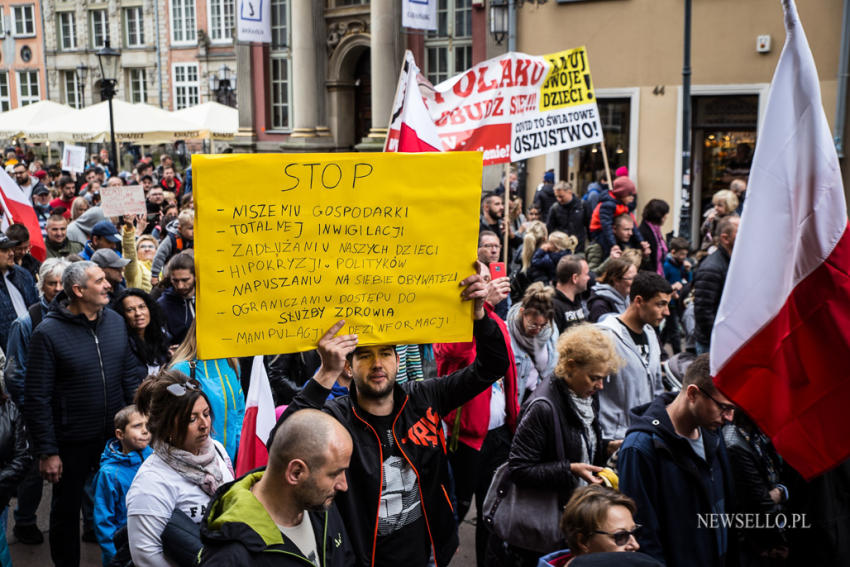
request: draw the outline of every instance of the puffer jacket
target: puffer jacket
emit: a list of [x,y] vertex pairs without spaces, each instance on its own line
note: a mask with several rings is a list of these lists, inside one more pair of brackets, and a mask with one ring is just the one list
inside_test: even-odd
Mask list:
[[720,302],[730,262],[730,255],[724,248],[720,247],[704,259],[697,269],[693,279],[695,328],[695,337],[696,341],[705,345],[709,345],[714,322]]
[[139,468],[145,459],[153,452],[150,446],[141,451],[132,451],[128,454],[123,453],[121,442],[117,439],[111,439],[106,445],[100,459],[100,468],[95,479],[94,510],[95,533],[102,550],[103,565],[107,565],[117,551],[113,540],[117,531],[127,524],[126,495]]
[[[613,231],[613,219],[620,214],[630,214],[637,225],[633,212],[635,210],[637,199],[633,200],[629,205],[625,205],[616,200],[610,190],[601,194],[599,201],[592,213],[590,224],[590,239],[600,243],[606,256],[615,243],[615,239]],[[644,240],[639,231],[634,231],[633,236],[634,243],[639,243]]]
[[[507,371],[509,360],[504,338],[496,323],[486,317],[473,323],[473,335],[476,342],[477,355],[473,364],[441,379],[408,382],[394,386],[393,433],[398,441],[396,447],[418,475],[422,510],[437,567],[443,567],[448,564],[458,547],[457,525],[448,495],[448,472],[445,441],[440,421],[448,412],[464,404],[486,389]],[[348,475],[349,491],[337,495],[336,500],[350,536],[358,564],[366,566],[372,565],[376,543],[382,473],[381,440],[363,417],[354,383],[349,396],[327,400],[330,390],[311,379],[280,418],[279,424],[295,411],[305,408],[320,409],[335,417],[351,434],[354,446]],[[275,428],[267,443],[272,444]]]
[[[18,317],[9,294],[7,278],[0,272],[0,346],[4,351],[7,347],[8,335],[11,325]],[[33,276],[25,269],[14,264],[10,269],[8,278],[19,292],[23,299],[24,303],[27,307],[38,302],[39,297]]]
[[182,342],[185,337],[188,330],[195,318],[195,297],[185,298],[175,291],[172,287],[168,287],[157,300],[166,318],[166,328],[172,337],[173,344],[178,344]]
[[224,446],[232,462],[236,462],[243,420],[245,413],[245,399],[239,378],[238,372],[231,367],[226,358],[216,360],[196,360],[194,375],[188,361],[178,363],[172,367],[199,381],[202,389],[209,399],[212,412],[212,437]]
[[13,402],[8,399],[0,402],[0,510],[8,505],[10,498],[16,494],[18,485],[30,469],[32,462],[23,417]]
[[[570,471],[570,463],[581,463],[584,440],[583,424],[570,399],[569,388],[564,380],[551,375],[537,389],[524,407],[510,450],[508,465],[511,478],[517,485],[531,488],[550,487],[557,491],[560,509],[566,504],[578,484],[578,479]],[[598,416],[599,400],[594,396],[593,402],[594,416],[592,427],[596,435],[592,464],[601,466],[605,463],[607,442],[603,442]],[[556,445],[556,435],[553,427],[560,427],[565,460],[559,460]],[[556,413],[547,404],[533,401],[541,396],[549,400]]]
[[[235,566],[304,567],[312,565],[291,540],[285,538],[265,509],[253,495],[250,488],[262,478],[265,471],[260,469],[219,488],[206,512],[201,525],[201,538],[203,545],[199,558],[199,565],[228,567]],[[350,541],[337,508],[334,503],[329,509],[320,511],[306,510],[316,541],[318,564],[324,567],[348,567],[356,564]]]
[[164,267],[171,257],[184,250],[193,248],[193,240],[186,239],[182,237],[179,231],[179,221],[175,219],[166,226],[166,234],[160,243],[152,263],[151,270],[151,275],[159,278]]
[[34,448],[34,454],[58,454],[59,445],[66,442],[104,442],[114,435],[113,418],[116,412],[132,402],[136,390],[144,376],[138,374],[128,344],[126,325],[122,317],[110,309],[102,308],[93,327],[83,314],[75,315],[68,310],[68,299],[63,290],[52,302],[48,313],[33,333],[30,344],[24,393],[24,414]]
[[583,252],[585,248],[586,236],[584,225],[584,215],[582,202],[577,196],[573,195],[572,200],[568,203],[564,204],[556,203],[552,205],[546,217],[546,223],[549,233],[556,231],[564,232],[569,235],[575,236],[578,242],[575,252]]

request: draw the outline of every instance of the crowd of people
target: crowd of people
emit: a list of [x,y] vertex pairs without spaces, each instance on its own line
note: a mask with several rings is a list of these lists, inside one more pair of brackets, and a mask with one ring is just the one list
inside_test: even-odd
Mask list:
[[[481,199],[478,261],[461,283],[461,300],[473,303],[473,340],[467,343],[363,346],[337,322],[320,339],[312,352],[269,354],[262,360],[280,416],[267,444],[268,465],[236,477],[252,359],[198,359],[195,328],[194,218],[190,170],[178,175],[167,155],[156,170],[146,158],[130,173],[113,174],[107,155],[95,157],[80,177],[7,155],[7,167],[39,215],[48,254],[42,263],[32,256],[27,227],[14,223],[0,237],[0,335],[5,355],[0,410],[0,506],[15,500],[13,535],[24,545],[44,543],[35,518],[46,480],[51,486],[49,545],[54,565],[78,566],[82,541],[99,543],[104,566],[276,565],[444,567],[457,555],[460,523],[474,522],[474,560],[479,567],[616,565],[733,566],[841,564],[837,525],[847,516],[846,501],[835,503],[836,484],[805,484],[777,454],[767,437],[714,386],[708,369],[711,334],[740,220],[747,185],[740,179],[714,197],[697,244],[662,233],[671,207],[659,199],[647,200],[637,223],[637,186],[621,168],[611,184],[604,172],[580,194],[549,171],[526,207],[514,176]],[[98,205],[102,184],[139,183],[145,190],[148,215],[107,219]],[[830,527],[812,534],[776,524],[752,530],[719,519],[726,514],[796,514]],[[0,538],[0,565],[11,565],[5,533]],[[818,501],[832,501],[829,515],[819,513]],[[816,541],[824,563],[811,562]]]

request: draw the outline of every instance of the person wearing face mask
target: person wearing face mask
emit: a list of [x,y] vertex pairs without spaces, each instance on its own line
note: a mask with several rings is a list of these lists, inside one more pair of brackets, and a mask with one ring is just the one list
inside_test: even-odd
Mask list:
[[551,375],[557,360],[556,346],[558,338],[558,333],[553,321],[554,317],[554,301],[555,289],[540,282],[535,282],[528,287],[521,302],[513,306],[508,314],[507,323],[517,370],[518,397],[521,403],[537,386],[540,381]]
[[635,502],[630,498],[607,487],[595,484],[576,489],[564,510],[560,523],[561,530],[566,538],[569,548],[557,551],[540,558],[538,567],[576,567],[580,565],[611,566],[661,566],[659,562],[647,555],[635,553],[621,556],[620,552],[637,552],[640,548],[636,536],[642,527],[633,520],[637,510]]
[[[557,342],[558,361],[553,372],[546,375],[524,408],[510,450],[508,465],[512,481],[519,487],[553,489],[558,499],[560,509],[566,504],[575,489],[583,485],[602,483],[602,478],[597,476],[606,460],[616,446],[609,447],[603,436],[599,421],[599,402],[596,393],[603,388],[604,380],[619,369],[622,363],[611,338],[603,331],[593,325],[582,324],[569,328]],[[540,553],[509,545],[509,554],[522,565],[535,566]],[[543,398],[549,403],[537,403],[538,398]],[[559,436],[563,446],[556,446]],[[561,435],[556,435],[555,428],[559,428]]]

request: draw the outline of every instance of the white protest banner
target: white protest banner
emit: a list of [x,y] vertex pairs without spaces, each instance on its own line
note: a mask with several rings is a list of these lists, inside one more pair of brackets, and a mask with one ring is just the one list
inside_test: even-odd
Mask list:
[[131,186],[104,186],[100,190],[102,200],[101,207],[105,216],[110,217],[125,215],[138,215],[147,213],[144,191],[142,185],[135,185]]
[[402,0],[402,26],[413,29],[433,30],[437,30],[437,0]]
[[271,0],[238,0],[237,21],[237,40],[247,42],[271,43],[272,38],[271,29]]
[[64,147],[62,157],[62,169],[80,173],[84,171],[86,150],[84,146],[69,145],[67,143]]
[[[481,63],[464,72],[433,87],[429,85],[420,90],[432,120],[436,125],[444,151],[479,151],[483,153],[485,165],[510,162],[571,148],[602,142],[602,131],[585,47],[577,48],[543,56],[532,56],[521,53],[510,53]],[[404,146],[402,137],[416,130],[403,120],[403,99],[398,98],[393,109],[386,150],[395,151]]]

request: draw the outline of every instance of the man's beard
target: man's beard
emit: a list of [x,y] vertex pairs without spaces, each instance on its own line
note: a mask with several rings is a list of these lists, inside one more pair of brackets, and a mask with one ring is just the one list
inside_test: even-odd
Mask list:
[[391,379],[388,376],[386,385],[380,389],[376,389],[370,385],[367,381],[362,384],[357,386],[357,391],[358,395],[375,400],[380,400],[385,398],[392,393],[395,383],[395,378]]

